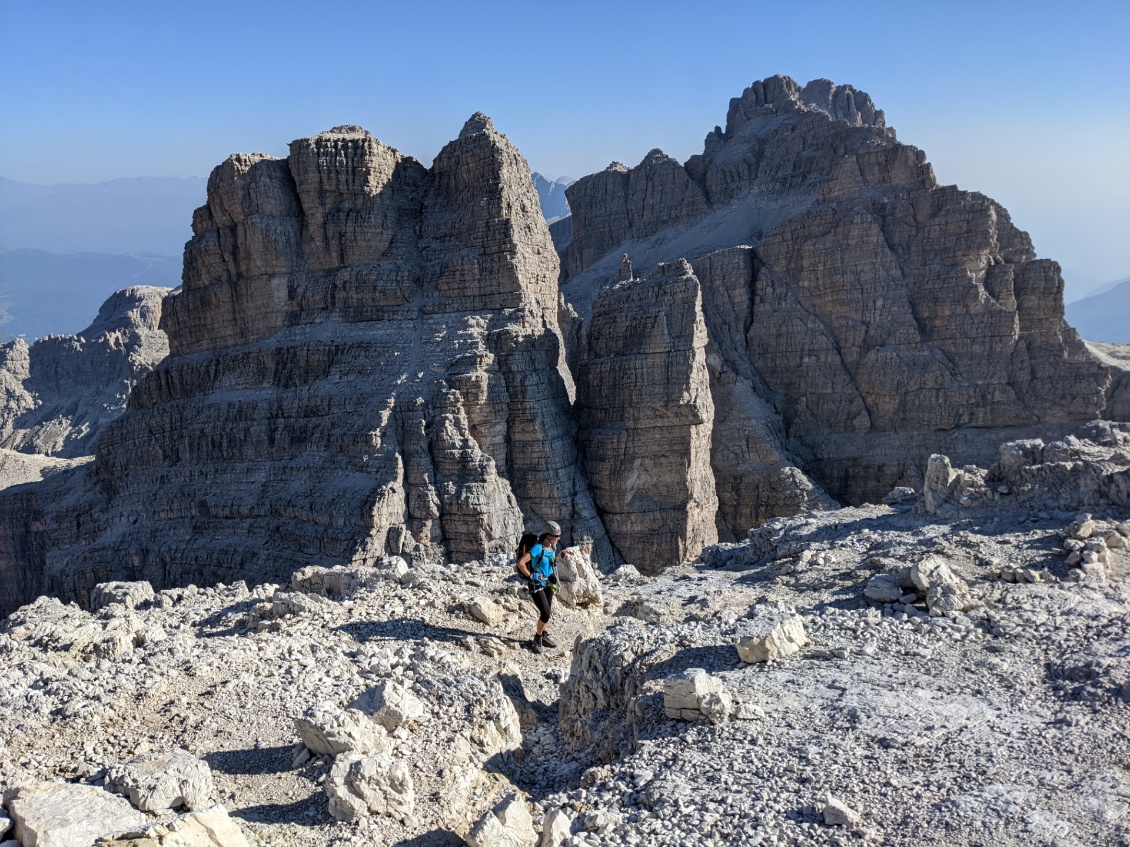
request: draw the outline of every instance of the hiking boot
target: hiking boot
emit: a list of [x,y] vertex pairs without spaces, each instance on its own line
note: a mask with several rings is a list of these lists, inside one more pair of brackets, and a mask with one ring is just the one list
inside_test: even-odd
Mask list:
[[536,654],[541,654],[544,652],[543,641],[543,636],[535,636],[531,643],[531,650]]
[[541,636],[542,643],[545,647],[553,649],[558,647],[558,644],[550,636],[548,631]]

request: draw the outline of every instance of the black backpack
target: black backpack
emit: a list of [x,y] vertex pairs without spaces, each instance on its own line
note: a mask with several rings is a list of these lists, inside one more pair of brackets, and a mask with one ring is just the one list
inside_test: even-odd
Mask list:
[[524,533],[521,537],[516,552],[515,567],[515,571],[519,576],[523,576],[516,563],[538,543],[538,536],[531,533]]

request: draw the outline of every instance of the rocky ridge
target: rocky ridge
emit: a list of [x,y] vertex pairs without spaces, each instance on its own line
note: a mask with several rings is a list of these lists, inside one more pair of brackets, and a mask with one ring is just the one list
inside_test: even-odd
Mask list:
[[96,583],[112,576],[147,578],[158,586],[214,582],[235,571],[253,580],[284,579],[302,564],[368,563],[385,554],[462,561],[511,547],[526,522],[552,515],[565,525],[567,537],[592,539],[605,560],[615,560],[578,465],[570,403],[575,391],[557,323],[557,263],[525,161],[484,115],[477,114],[427,169],[351,125],[292,143],[288,159],[237,154],[216,169],[209,180],[209,202],[194,217],[194,239],[186,246],[184,285],[164,302],[162,324],[171,354],[131,395],[129,410],[102,433],[90,474],[58,475],[9,507],[8,546],[18,553],[6,567],[23,573],[23,600],[43,591],[84,599]]
[[171,289],[141,286],[120,290],[105,301],[92,325],[76,335],[51,335],[30,345],[21,338],[0,346],[0,448],[28,455],[72,459],[91,455],[100,432],[124,411],[131,389],[169,353],[165,333],[158,328],[162,299]]
[[392,554],[411,562],[469,561],[511,548],[519,533],[551,516],[563,524],[566,543],[589,543],[606,572],[627,561],[648,572],[688,559],[714,540],[733,542],[773,517],[879,500],[896,486],[922,488],[932,452],[988,466],[1001,439],[1060,439],[1079,422],[1118,415],[1123,389],[1062,320],[1061,284],[1055,264],[1036,258],[1028,239],[989,198],[938,185],[922,152],[900,143],[868,96],[847,86],[774,77],[747,88],[697,156],[683,164],[653,150],[636,169],[618,165],[571,185],[571,239],[558,262],[526,162],[484,114],[475,114],[428,169],[352,125],[293,142],[287,159],[235,154],[214,170],[185,252],[184,286],[162,304],[171,355],[132,391],[127,412],[104,429],[94,462],[0,498],[0,614],[45,592],[86,603],[100,581],[146,579],[159,588],[232,579],[282,582],[303,565],[367,564]]
[[625,566],[592,591],[595,573],[587,547],[565,551],[589,601],[556,609],[552,630],[562,648],[539,657],[525,648],[536,616],[505,555],[465,564],[409,565],[394,556],[367,566],[305,567],[286,584],[154,590],[142,582],[103,585],[88,612],[45,597],[9,616],[0,635],[0,792],[16,835],[61,824],[32,799],[49,794],[118,803],[107,826],[147,832],[213,832],[190,844],[325,844],[620,845],[713,844],[1120,845],[1129,837],[1130,592],[1129,432],[1125,426],[1095,425],[1070,441],[1004,444],[993,467],[939,473],[954,463],[936,456],[923,493],[892,492],[891,503],[772,519],[740,543],[709,546],[698,561],[647,579]]
[[800,502],[829,495],[848,503],[876,502],[896,485],[920,486],[929,454],[940,451],[970,462],[987,462],[1001,439],[1057,435],[1066,423],[1099,417],[1108,404],[1109,370],[1088,354],[1077,334],[1063,322],[1062,283],[1057,264],[1037,258],[1027,235],[1013,227],[1005,210],[987,197],[938,184],[922,150],[900,143],[866,93],[819,79],[803,87],[780,75],[755,83],[731,103],[726,123],[707,136],[703,153],[681,164],[655,149],[633,169],[617,163],[570,186],[571,239],[562,249],[562,291],[580,319],[587,320],[596,296],[626,254],[644,278],[656,264],[687,258],[702,286],[704,316],[712,347],[711,388],[717,410],[712,436],[715,477],[729,476],[719,487],[721,537],[733,540],[761,519],[794,512]]

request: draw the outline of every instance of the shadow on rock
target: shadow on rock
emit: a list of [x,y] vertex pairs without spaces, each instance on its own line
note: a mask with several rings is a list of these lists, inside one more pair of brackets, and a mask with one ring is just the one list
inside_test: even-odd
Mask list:
[[219,751],[207,754],[203,757],[212,770],[231,775],[241,775],[278,773],[291,770],[293,748],[288,746],[254,748],[243,750]]
[[446,830],[437,829],[408,839],[397,842],[391,847],[461,847],[465,842],[454,833]]
[[364,642],[376,640],[444,642],[451,643],[460,643],[469,638],[492,638],[512,643],[519,643],[517,639],[463,629],[432,625],[418,620],[398,618],[387,621],[352,621],[339,627],[335,631],[344,632],[359,642]]
[[200,621],[197,627],[196,635],[198,638],[227,636],[240,634],[243,630],[243,626],[247,613],[261,601],[252,598],[237,602],[232,605],[219,610]]
[[230,813],[231,817],[247,823],[269,824],[274,823],[290,823],[298,826],[313,827],[320,826],[331,821],[324,792],[318,791],[303,799],[290,803],[266,803],[235,810]]

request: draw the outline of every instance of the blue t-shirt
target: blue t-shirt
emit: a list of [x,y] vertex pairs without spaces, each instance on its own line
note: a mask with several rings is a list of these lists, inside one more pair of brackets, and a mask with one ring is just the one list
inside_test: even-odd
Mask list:
[[544,547],[541,543],[537,543],[530,549],[531,559],[529,566],[531,577],[531,581],[542,586],[546,585],[555,569],[555,546]]

